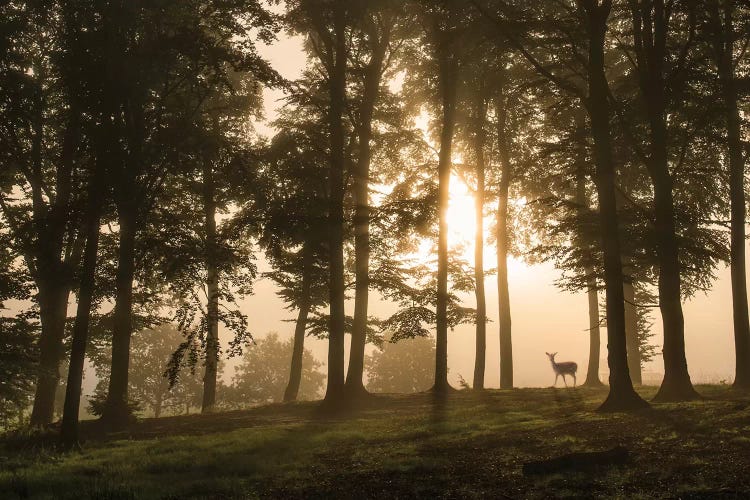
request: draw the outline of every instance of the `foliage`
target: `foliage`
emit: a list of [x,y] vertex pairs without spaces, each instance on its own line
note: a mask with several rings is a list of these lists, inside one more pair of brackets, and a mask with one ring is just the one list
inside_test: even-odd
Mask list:
[[434,374],[435,342],[433,338],[423,337],[416,337],[397,340],[392,338],[383,343],[382,347],[366,357],[367,387],[368,391],[383,393],[411,393],[424,391],[430,388],[434,380]]
[[[173,414],[189,413],[192,408],[200,407],[202,384],[201,376],[189,367],[182,366],[176,375],[174,387],[170,385],[170,381],[166,373],[173,353],[184,340],[180,332],[174,325],[164,324],[150,329],[142,330],[134,334],[131,341],[131,365],[128,392],[132,413],[144,412],[148,415],[159,417],[164,413]],[[105,391],[108,381],[108,366],[100,364],[96,367],[99,380],[95,394],[90,400],[90,412],[95,415],[101,415],[106,396]]]
[[[223,399],[227,405],[234,407],[243,407],[251,404],[275,402],[281,401],[288,380],[293,338],[282,342],[277,333],[270,333],[258,341],[244,353],[232,379],[232,384],[227,390],[227,397]],[[314,358],[310,350],[306,349],[303,354],[301,380],[298,399],[305,400],[319,399],[326,376],[318,369],[323,365]]]

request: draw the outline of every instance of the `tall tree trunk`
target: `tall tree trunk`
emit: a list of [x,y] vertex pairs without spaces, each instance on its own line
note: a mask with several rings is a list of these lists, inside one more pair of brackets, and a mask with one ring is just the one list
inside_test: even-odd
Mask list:
[[[38,301],[41,325],[41,333],[39,343],[39,368],[30,422],[32,426],[47,425],[53,421],[55,396],[60,380],[59,365],[64,355],[63,343],[73,271],[77,264],[75,256],[70,256],[63,261],[63,249],[69,214],[74,165],[80,140],[80,117],[75,96],[71,97],[71,106],[55,180],[55,197],[45,204],[42,187],[44,183],[42,171],[44,140],[44,98],[38,94],[36,103],[37,115],[33,121],[33,135],[31,155],[32,173],[29,181],[32,187],[33,222],[36,233],[36,274],[35,279],[38,289]],[[45,80],[44,71],[39,70],[39,81]]]
[[347,53],[346,46],[346,1],[336,0],[333,6],[335,46],[335,60],[329,84],[331,100],[329,118],[331,149],[329,183],[330,199],[329,203],[330,303],[328,365],[328,377],[325,401],[329,403],[337,403],[343,400],[344,379],[345,291],[343,242],[344,216],[343,204],[344,196],[344,173],[345,163],[344,152],[345,132],[343,122],[343,114],[345,110]]
[[609,377],[610,387],[608,397],[600,407],[601,411],[617,411],[648,407],[647,403],[635,392],[628,372],[627,357],[622,268],[615,189],[615,174],[610,127],[610,109],[604,61],[604,49],[608,18],[611,10],[611,0],[603,0],[601,4],[595,0],[582,1],[585,10],[589,40],[589,95],[586,105],[591,122],[591,131],[594,144],[595,176],[599,206],[606,291]]
[[95,291],[95,281],[100,232],[101,214],[105,196],[104,192],[106,180],[103,162],[97,159],[97,164],[89,186],[85,230],[86,243],[84,252],[78,296],[77,310],[72,335],[70,358],[61,430],[61,438],[65,446],[70,447],[77,445],[79,437],[79,414],[83,375],[87,344],[91,310]]
[[475,195],[475,239],[474,264],[475,292],[477,309],[476,314],[476,347],[473,388],[479,390],[484,389],[486,360],[486,327],[487,323],[484,274],[484,216],[485,194],[485,156],[484,152],[486,140],[485,128],[487,108],[483,85],[479,91],[477,100],[474,145],[474,153],[476,164],[477,187]]
[[112,430],[122,429],[127,425],[131,417],[128,402],[128,386],[130,345],[132,332],[133,286],[135,271],[135,249],[137,217],[133,199],[121,199],[118,203],[118,219],[120,227],[119,238],[118,265],[116,276],[116,294],[113,318],[112,345],[112,359],[107,400],[101,420]]
[[369,190],[371,155],[372,125],[374,110],[378,99],[383,69],[383,64],[388,44],[388,35],[384,35],[384,40],[379,40],[366,70],[363,96],[359,114],[361,122],[358,131],[359,155],[354,177],[353,196],[355,204],[354,226],[355,238],[355,305],[351,347],[345,388],[351,397],[359,397],[367,394],[363,381],[368,318],[370,245],[369,222],[370,217]]
[[626,339],[629,371],[632,382],[637,385],[642,385],[640,346],[638,332],[638,314],[636,300],[635,287],[631,282],[625,281],[624,286],[624,300],[626,331]]
[[216,260],[217,254],[217,235],[216,214],[215,185],[213,168],[210,161],[205,161],[203,169],[203,201],[204,207],[206,248],[205,263],[207,274],[207,311],[206,320],[207,328],[205,369],[203,383],[202,412],[207,413],[213,410],[216,400],[217,373],[219,352],[220,348],[219,343],[219,272]]
[[640,81],[640,89],[644,100],[649,126],[649,157],[646,164],[653,185],[656,244],[656,250],[659,270],[658,291],[664,334],[663,354],[664,360],[664,379],[654,399],[658,401],[676,401],[692,399],[698,396],[693,387],[688,373],[685,353],[684,320],[681,302],[681,285],[679,255],[674,202],[674,180],[670,174],[667,147],[667,84],[665,80],[668,29],[669,18],[664,0],[653,0],[644,5],[639,2],[632,2],[631,11],[633,22],[634,46]]
[[[599,376],[601,346],[600,345],[600,330],[599,299],[595,271],[593,266],[586,266],[585,271],[587,279],[587,287],[589,335],[589,354],[586,379],[583,385],[590,387],[599,387],[603,386]],[[579,219],[589,210],[586,188],[586,179],[585,174],[581,168],[577,176],[576,191],[576,202],[578,206]],[[588,245],[584,238],[580,238],[579,245]]]
[[438,203],[439,221],[436,320],[436,357],[435,380],[433,391],[439,395],[447,393],[451,389],[447,377],[447,344],[448,322],[447,316],[448,296],[448,267],[449,263],[447,214],[450,196],[449,186],[452,164],[452,144],[456,119],[455,110],[457,87],[457,62],[449,47],[442,46],[437,48],[440,68],[439,82],[442,104],[442,129],[441,133],[438,171],[439,177],[439,198]]
[[298,315],[296,322],[291,363],[289,380],[284,395],[283,402],[297,401],[302,375],[302,367],[304,351],[304,344],[308,317],[311,305],[311,296],[312,250],[310,243],[303,244],[303,262],[302,287]]
[[739,389],[750,389],[750,321],[748,317],[748,298],[746,278],[745,232],[746,206],[746,199],[744,187],[745,161],[743,150],[741,125],[734,68],[734,43],[736,37],[733,20],[735,8],[733,0],[725,0],[721,9],[718,1],[711,2],[710,6],[714,31],[714,46],[718,75],[724,103],[729,159],[729,174],[731,213],[730,273],[731,277],[736,367],[734,386]]
[[512,178],[512,164],[510,158],[510,144],[507,128],[507,100],[501,94],[498,98],[497,116],[498,122],[499,153],[501,162],[501,175],[498,190],[497,229],[497,255],[499,322],[500,366],[500,389],[512,389],[514,384],[513,377],[512,327],[507,264],[509,249],[508,224],[508,213],[509,189]]

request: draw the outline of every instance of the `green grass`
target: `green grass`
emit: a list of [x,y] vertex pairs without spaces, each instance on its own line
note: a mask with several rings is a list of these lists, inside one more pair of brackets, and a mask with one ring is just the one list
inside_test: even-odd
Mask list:
[[[143,420],[123,434],[100,435],[92,423],[83,429],[87,439],[81,452],[61,453],[40,437],[7,437],[0,441],[0,498],[101,499],[255,498],[420,497],[478,498],[621,497],[739,498],[750,493],[750,400],[722,386],[701,386],[698,390],[708,398],[697,402],[653,406],[651,410],[630,414],[599,414],[594,411],[606,392],[587,389],[537,389],[456,393],[440,404],[427,395],[377,397],[364,409],[335,417],[321,415],[315,404],[274,405],[241,412]],[[628,447],[634,459],[629,465],[541,476],[523,476],[522,463],[573,452],[606,450],[617,445]],[[644,397],[653,396],[653,388],[643,388]]]

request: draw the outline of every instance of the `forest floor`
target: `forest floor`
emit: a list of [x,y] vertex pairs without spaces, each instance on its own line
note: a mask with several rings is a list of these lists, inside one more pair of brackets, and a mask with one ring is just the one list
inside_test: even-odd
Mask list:
[[[85,442],[80,452],[58,452],[44,436],[0,436],[0,498],[120,499],[247,498],[520,498],[580,497],[661,498],[750,498],[750,397],[734,393],[728,386],[698,386],[705,399],[691,403],[653,405],[651,409],[628,414],[601,414],[594,411],[606,394],[605,389],[524,389],[508,391],[456,392],[440,403],[428,394],[376,397],[366,407],[338,416],[322,415],[316,403],[272,405],[244,411],[142,420],[122,434],[99,435],[94,424],[84,425]],[[523,463],[578,452],[600,451],[623,445],[630,453],[631,461],[623,465],[597,465],[592,468],[539,475],[523,475]],[[644,387],[641,395],[651,398],[656,389]]]

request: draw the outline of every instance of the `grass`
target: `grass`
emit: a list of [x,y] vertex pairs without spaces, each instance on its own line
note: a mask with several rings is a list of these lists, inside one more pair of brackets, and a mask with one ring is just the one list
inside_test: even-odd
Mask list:
[[[374,498],[506,498],[593,497],[744,498],[750,494],[750,398],[733,393],[727,386],[700,386],[707,399],[689,403],[656,405],[650,410],[629,414],[599,414],[594,411],[606,392],[588,389],[528,389],[508,391],[459,392],[440,404],[426,394],[378,397],[366,408],[333,418],[320,415],[315,404],[274,405],[238,412],[143,420],[124,433],[103,436],[91,423],[83,429],[86,441],[81,452],[63,453],[55,450],[44,437],[6,437],[0,441],[0,498],[101,499],[266,498]],[[618,445],[626,446],[633,456],[632,464],[584,471],[525,477],[521,472],[522,463],[573,452],[606,450]],[[653,396],[654,388],[642,388],[644,397]]]

